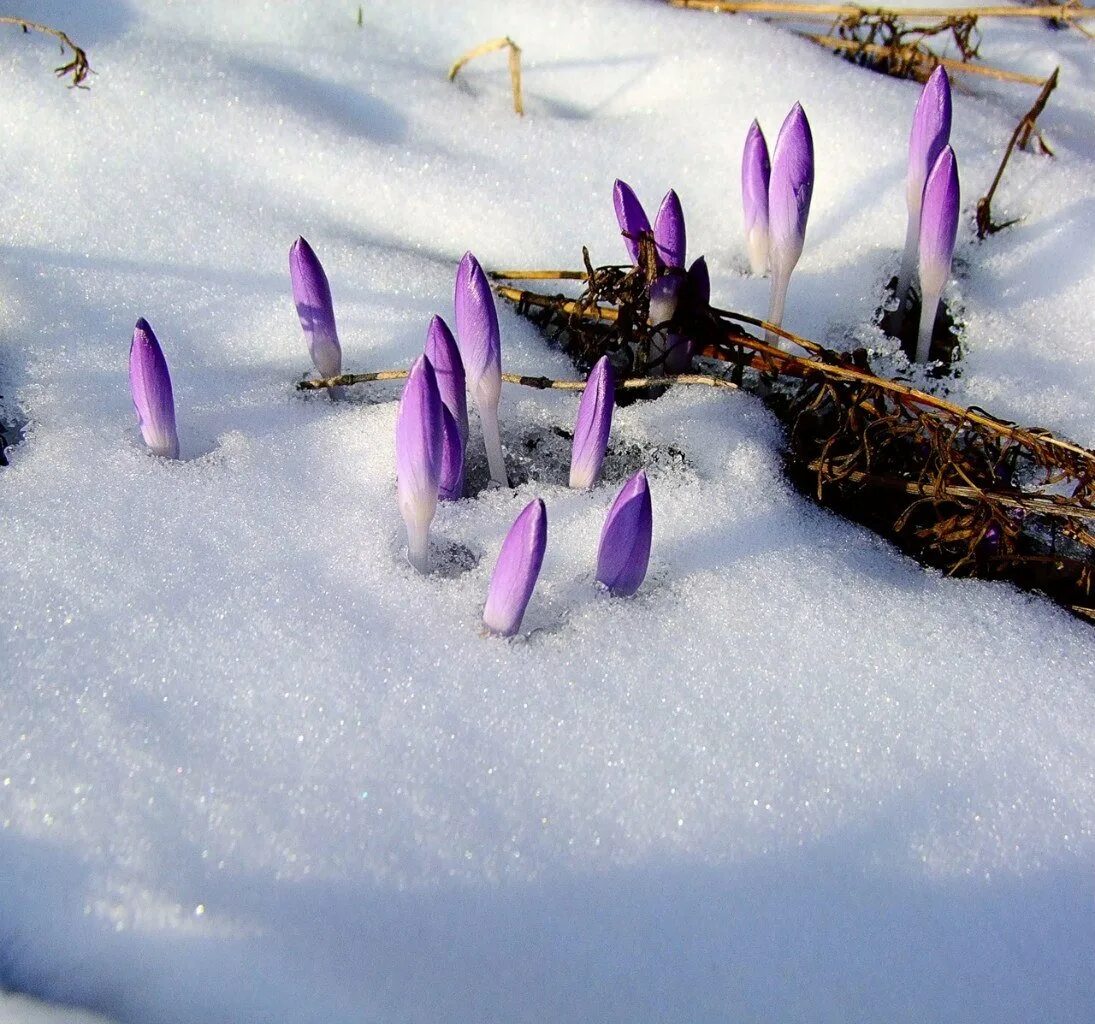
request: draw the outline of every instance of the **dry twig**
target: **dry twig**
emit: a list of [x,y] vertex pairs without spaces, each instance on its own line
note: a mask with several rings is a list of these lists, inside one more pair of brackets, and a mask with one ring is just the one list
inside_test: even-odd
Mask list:
[[58,77],[72,76],[70,87],[79,88],[89,88],[83,84],[92,71],[85,51],[71,40],[65,32],[46,25],[13,16],[0,16],[0,24],[9,24],[21,27],[24,33],[32,31],[52,36],[61,43],[62,53],[66,47],[72,52],[72,60],[54,69],[55,73]]
[[509,68],[512,86],[514,110],[519,116],[523,116],[524,110],[521,81],[521,48],[508,36],[494,39],[479,45],[466,52],[454,62],[448,73],[449,80],[453,81],[458,73],[469,61],[504,48],[509,49]]
[[682,0],[667,0],[670,6],[719,13],[772,15],[798,19],[856,18],[867,15],[887,15],[902,18],[1046,18],[1068,22],[1095,17],[1095,7],[1050,5],[1028,7],[1010,6],[934,7],[864,7],[848,4],[797,3],[784,0]]

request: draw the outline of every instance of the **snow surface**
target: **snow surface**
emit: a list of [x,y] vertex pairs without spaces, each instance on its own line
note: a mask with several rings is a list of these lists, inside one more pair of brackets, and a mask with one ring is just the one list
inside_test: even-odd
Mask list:
[[[404,565],[393,486],[394,385],[360,387],[344,403],[292,390],[308,361],[289,295],[287,248],[301,232],[316,246],[332,281],[347,369],[406,367],[423,343],[430,313],[449,314],[455,262],[471,247],[486,266],[577,266],[583,242],[599,263],[623,258],[611,208],[612,179],[624,176],[652,208],[670,185],[682,195],[692,256],[707,253],[717,304],[760,314],[768,282],[747,275],[737,188],[740,147],[754,115],[772,138],[787,108],[802,98],[813,123],[819,172],[805,254],[791,285],[786,326],[837,347],[882,346],[881,367],[906,369],[869,321],[904,240],[903,158],[917,86],[868,74],[759,21],[670,10],[651,0],[365,2],[361,30],[353,2],[37,0],[22,11],[62,25],[91,52],[92,90],[68,91],[49,76],[50,46],[14,31],[0,38],[0,390],[29,425],[0,480],[0,984],[139,1024],[219,1022],[1090,1021],[1095,998],[1095,632],[1045,601],[997,584],[946,581],[793,492],[780,473],[781,430],[756,398],[695,389],[618,410],[607,482],[588,495],[567,491],[565,441],[577,397],[505,390],[502,434],[521,485],[442,508],[435,529],[444,571],[422,580]],[[956,95],[954,136],[966,197],[952,301],[963,313],[966,351],[954,396],[1095,445],[1095,341],[1089,304],[1095,277],[1095,72],[1090,41],[1034,23],[988,27],[983,51],[996,64],[1063,79],[1042,121],[1058,159],[1016,154],[997,211],[1023,223],[978,245],[968,216],[1033,89],[977,83]],[[492,561],[514,515],[536,494],[548,503],[549,550],[521,641],[482,639],[478,622]],[[651,578],[634,601],[607,600],[592,588],[596,539],[618,482],[646,463],[656,512]],[[125,380],[130,331],[141,314],[154,325],[173,371],[184,462],[169,464],[142,451]],[[513,116],[503,55],[483,58],[449,85],[443,71],[468,46],[505,33],[524,47],[527,118]],[[574,370],[510,309],[501,310],[505,369],[570,376]]]

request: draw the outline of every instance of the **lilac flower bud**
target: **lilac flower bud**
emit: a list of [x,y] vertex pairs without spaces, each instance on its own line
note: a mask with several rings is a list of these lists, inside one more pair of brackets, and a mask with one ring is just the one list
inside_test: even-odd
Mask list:
[[501,392],[500,333],[493,294],[486,277],[474,255],[468,251],[462,259],[457,272],[454,298],[458,344],[466,374],[468,389],[475,400],[480,415],[492,481],[506,488],[508,484],[498,425],[498,406]]
[[747,249],[753,273],[759,276],[767,271],[769,244],[769,195],[770,163],[766,140],[758,122],[754,119],[748,131],[743,153],[742,168],[742,196]]
[[632,263],[637,265],[639,261],[639,240],[642,234],[651,231],[650,222],[638,198],[630,186],[624,181],[617,179],[614,184],[613,197],[617,220]]
[[[796,103],[783,123],[776,142],[769,187],[769,263],[772,279],[768,322],[781,326],[789,280],[802,252],[814,181],[814,160],[812,135],[808,120],[800,104]],[[773,335],[768,343],[776,343]]]
[[652,534],[652,505],[645,471],[640,471],[628,480],[620,490],[610,509],[602,530],[598,554],[597,580],[614,595],[624,597],[633,595],[642,583],[648,567]]
[[[701,256],[695,260],[689,269],[680,287],[678,304],[683,310],[685,321],[702,317],[710,306],[710,278],[705,258]],[[680,374],[690,372],[695,346],[694,340],[686,335],[674,332],[668,336],[665,366],[667,373]]]
[[903,304],[911,281],[917,258],[922,200],[926,181],[942,150],[949,142],[952,118],[952,104],[949,80],[944,68],[940,66],[932,72],[921,93],[915,111],[910,135],[906,187],[908,218],[905,248],[898,280],[898,299]]
[[671,352],[681,340],[680,334],[663,326],[669,323],[675,318],[682,290],[685,282],[684,275],[677,273],[667,273],[657,279],[650,285],[648,319],[652,327],[661,329],[660,333],[651,338],[651,359],[655,370],[665,369]]
[[313,363],[321,377],[328,378],[341,374],[341,349],[336,330],[332,299],[327,277],[319,260],[310,245],[303,237],[299,237],[290,248],[289,262],[293,296],[302,327],[306,337]]
[[442,405],[442,456],[439,483],[439,499],[445,501],[456,501],[463,498],[465,486],[465,444],[458,425],[448,408]]
[[468,421],[465,371],[458,347],[446,322],[439,316],[434,315],[429,325],[425,352],[434,369],[442,402],[452,415],[459,429],[462,442],[466,444],[468,433]]
[[443,428],[443,409],[433,368],[427,357],[421,356],[412,365],[400,400],[396,422],[396,467],[398,502],[407,530],[409,561],[420,573],[428,571],[429,528],[436,510],[442,462]]
[[685,261],[686,236],[683,212],[677,194],[671,189],[664,197],[656,217],[653,231],[657,254],[666,267],[683,270]]
[[699,256],[688,269],[685,284],[685,297],[692,311],[697,315],[705,311],[710,305],[711,284],[709,270],[704,256]]
[[590,489],[596,485],[606,452],[614,408],[615,374],[607,356],[602,356],[594,366],[589,376],[579,404],[573,439],[569,486],[576,489]]
[[927,180],[922,203],[919,243],[919,273],[921,286],[922,306],[916,360],[922,363],[928,359],[937,309],[950,274],[957,231],[960,199],[959,181],[956,160],[952,149],[948,144],[941,152]]
[[145,319],[141,318],[136,323],[129,356],[129,374],[131,393],[143,439],[153,453],[171,459],[179,458],[179,449],[172,387],[167,364],[154,332]]
[[547,533],[546,510],[542,499],[537,499],[527,505],[517,518],[505,538],[492,575],[482,619],[487,630],[496,635],[508,637],[517,634],[540,571],[546,547]]

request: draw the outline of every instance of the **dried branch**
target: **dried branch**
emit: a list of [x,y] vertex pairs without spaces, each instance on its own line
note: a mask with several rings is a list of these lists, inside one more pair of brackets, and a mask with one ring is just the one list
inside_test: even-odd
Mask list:
[[[1052,92],[1057,87],[1059,71],[1058,67],[1044,83],[1041,91],[1030,110],[1020,119],[1009,141],[993,180],[986,194],[978,200],[976,207],[976,221],[978,237],[982,239],[1016,223],[1016,219],[1000,223],[993,222],[991,214],[991,202],[1001,181],[1005,168],[1015,147],[1025,148],[1036,131],[1035,122],[1044,109]],[[1052,156],[1052,152],[1039,134],[1039,141],[1043,154]]]
[[508,36],[494,39],[479,45],[466,52],[454,62],[448,73],[449,80],[453,81],[458,73],[469,61],[504,48],[509,49],[509,68],[512,86],[514,110],[521,117],[524,113],[521,80],[521,48]]
[[52,36],[60,42],[63,54],[66,46],[73,56],[69,62],[53,69],[58,77],[71,76],[70,88],[89,88],[83,84],[92,71],[85,51],[80,47],[63,31],[38,23],[13,16],[0,16],[0,24],[18,25],[26,33],[32,31]]
[[1082,6],[1047,5],[1028,7],[1008,6],[936,7],[877,7],[865,8],[848,4],[824,4],[787,2],[781,0],[674,0],[666,0],[671,7],[707,11],[716,13],[773,15],[795,19],[832,18],[852,18],[874,15],[891,16],[901,18],[1045,18],[1067,22],[1095,17],[1095,8]]

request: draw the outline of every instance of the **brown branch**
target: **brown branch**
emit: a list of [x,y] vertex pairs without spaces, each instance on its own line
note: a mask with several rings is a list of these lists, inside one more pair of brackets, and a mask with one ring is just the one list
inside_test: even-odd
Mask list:
[[453,81],[458,73],[469,61],[504,48],[509,49],[509,67],[513,96],[514,111],[521,117],[524,113],[521,79],[521,49],[509,36],[493,39],[473,48],[462,55],[454,62],[448,73],[448,81]]
[[18,25],[26,33],[32,31],[52,36],[61,43],[63,54],[65,46],[72,52],[72,60],[54,69],[56,76],[61,77],[72,75],[71,88],[89,88],[83,84],[92,71],[85,51],[80,47],[64,32],[46,25],[13,16],[0,16],[0,24]]
[[672,0],[666,0],[672,7],[720,13],[774,15],[796,19],[819,18],[828,19],[874,15],[898,17],[935,18],[1045,18],[1062,21],[1070,21],[1095,17],[1095,7],[1047,5],[1032,7],[1003,6],[943,7],[862,7],[846,4],[825,4],[786,2],[778,0]]

